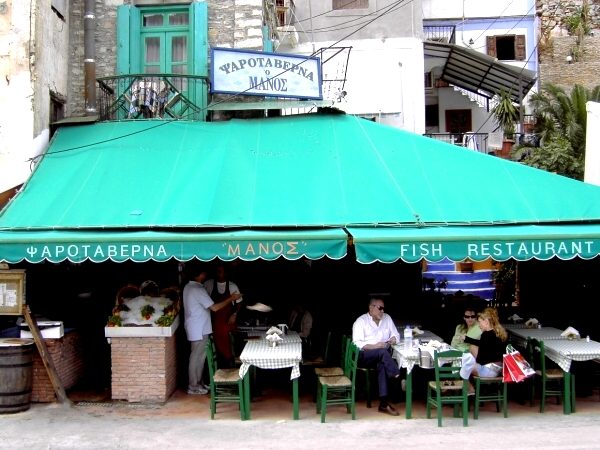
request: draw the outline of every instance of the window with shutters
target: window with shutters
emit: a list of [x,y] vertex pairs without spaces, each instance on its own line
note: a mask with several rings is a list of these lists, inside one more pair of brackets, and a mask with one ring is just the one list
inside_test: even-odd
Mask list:
[[526,59],[525,35],[501,35],[497,36],[487,36],[487,54],[500,60],[513,60],[522,61]]
[[367,9],[369,6],[369,0],[332,0],[332,10],[355,9]]

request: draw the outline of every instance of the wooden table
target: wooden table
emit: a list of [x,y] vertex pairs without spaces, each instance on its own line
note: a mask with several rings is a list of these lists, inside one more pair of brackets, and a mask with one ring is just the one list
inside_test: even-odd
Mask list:
[[283,340],[274,347],[266,340],[264,334],[257,339],[248,340],[240,356],[242,363],[239,372],[240,376],[244,381],[244,389],[246,413],[246,417],[250,420],[250,392],[249,371],[250,365],[264,369],[277,369],[291,367],[291,378],[293,386],[293,420],[299,420],[298,380],[300,373],[300,363],[302,359],[302,342],[297,332],[289,331],[287,334],[282,336]]

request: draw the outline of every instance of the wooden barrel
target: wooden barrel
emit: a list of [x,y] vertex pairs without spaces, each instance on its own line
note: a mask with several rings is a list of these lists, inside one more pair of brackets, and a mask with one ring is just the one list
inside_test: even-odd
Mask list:
[[6,338],[0,340],[0,414],[13,413],[24,411],[30,408],[33,373],[34,340],[28,339]]

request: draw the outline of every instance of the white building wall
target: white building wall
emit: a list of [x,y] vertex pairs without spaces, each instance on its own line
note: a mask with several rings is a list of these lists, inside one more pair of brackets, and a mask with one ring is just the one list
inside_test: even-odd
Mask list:
[[[334,106],[350,114],[376,118],[377,121],[418,133],[425,133],[425,120],[423,72],[424,59],[422,41],[422,27],[421,0],[417,0],[400,4],[392,0],[371,0],[367,9],[332,10],[332,1],[295,0],[295,13],[292,22],[298,35],[299,45],[278,50],[290,53],[308,55],[319,49],[331,46],[351,48],[346,74],[346,81],[343,89],[348,94]],[[323,70],[327,72],[327,62]],[[331,78],[339,79],[338,75]]]
[[594,102],[587,102],[586,106],[587,112],[585,165],[584,181],[591,184],[600,185],[600,103]]
[[34,99],[34,133],[38,135],[48,129],[50,118],[49,114],[50,108],[50,90],[66,98],[67,93],[69,53],[69,33],[68,14],[65,10],[65,21],[61,20],[52,10],[50,0],[38,0],[38,9],[35,16],[36,28],[35,36]]
[[33,86],[31,80],[29,68],[29,37],[32,30],[30,23],[30,2],[19,0],[7,0],[0,16],[0,103],[2,107],[0,111],[0,193],[23,182],[27,176],[28,168],[24,166],[23,162],[28,155],[27,148],[33,138]]
[[[424,133],[424,116],[423,53],[422,42],[416,38],[397,38],[385,40],[373,39],[364,39],[353,41],[346,41],[343,45],[352,47],[346,74],[347,80],[343,89],[347,94],[342,100],[333,105],[347,113],[377,118],[380,122],[418,133]],[[312,43],[307,43],[296,48],[294,53],[308,54],[312,53]],[[328,47],[333,42],[315,42],[316,48]]]
[[41,153],[47,147],[49,132],[50,90],[60,93],[66,93],[67,77],[68,25],[64,22],[52,11],[50,0],[25,1],[21,0],[6,0],[0,11],[0,105],[0,192],[4,191],[24,182],[31,172],[32,165],[29,159]]
[[535,0],[501,0],[497,1],[487,0],[422,0],[423,17],[427,19],[471,18],[493,18],[503,16],[519,16],[529,14],[535,14]]

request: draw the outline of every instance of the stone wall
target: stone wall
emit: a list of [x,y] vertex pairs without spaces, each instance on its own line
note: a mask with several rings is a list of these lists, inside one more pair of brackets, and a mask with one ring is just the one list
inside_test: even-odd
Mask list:
[[[565,19],[572,16],[577,13],[578,9],[582,7],[583,0],[536,0],[537,13],[540,18],[540,26],[542,34],[547,33],[554,35],[566,35],[566,30]],[[592,29],[600,29],[600,0],[588,0],[590,25]]]
[[[71,4],[70,17],[70,53],[69,76],[69,89],[66,115],[71,116],[80,116],[85,115],[85,107],[84,84],[85,80],[84,61],[84,39],[83,18],[84,0],[73,0]],[[116,13],[118,2],[101,0],[96,0],[96,30],[95,34],[96,78],[116,75]]]
[[263,46],[262,36],[263,14],[263,0],[208,0],[209,24],[209,42],[213,46],[248,49],[262,50]]
[[[584,36],[582,44],[578,47],[575,36],[569,36],[566,24],[566,20],[579,12],[584,0],[537,0],[536,5],[538,15],[540,19],[540,35],[538,45],[538,49],[540,65],[540,73],[539,77],[541,84],[550,83],[555,84],[568,90],[575,84],[580,84],[588,88],[594,87],[600,84],[597,74],[600,70],[600,0],[588,0],[588,22],[593,35]],[[572,59],[571,64],[566,60],[569,55]]]
[[[208,33],[210,46],[262,50],[263,0],[208,0]],[[71,4],[70,17],[70,53],[68,101],[66,115],[71,116],[81,116],[85,114],[84,81],[84,41],[83,18],[84,0],[73,0]],[[116,16],[117,6],[121,4],[131,4],[130,0],[96,0],[96,30],[95,34],[96,54],[96,77],[116,75]],[[163,4],[161,0],[154,4]],[[148,5],[149,1],[142,4]]]
[[575,45],[575,37],[570,36],[552,38],[551,43],[544,53],[541,57],[540,66],[540,78],[541,84],[550,83],[558,85],[568,90],[575,84],[580,84],[588,88],[590,88],[600,85],[600,79],[597,74],[600,73],[600,37],[594,36],[588,36],[584,38],[581,55],[578,59],[568,63],[566,57],[570,55],[572,50]]

